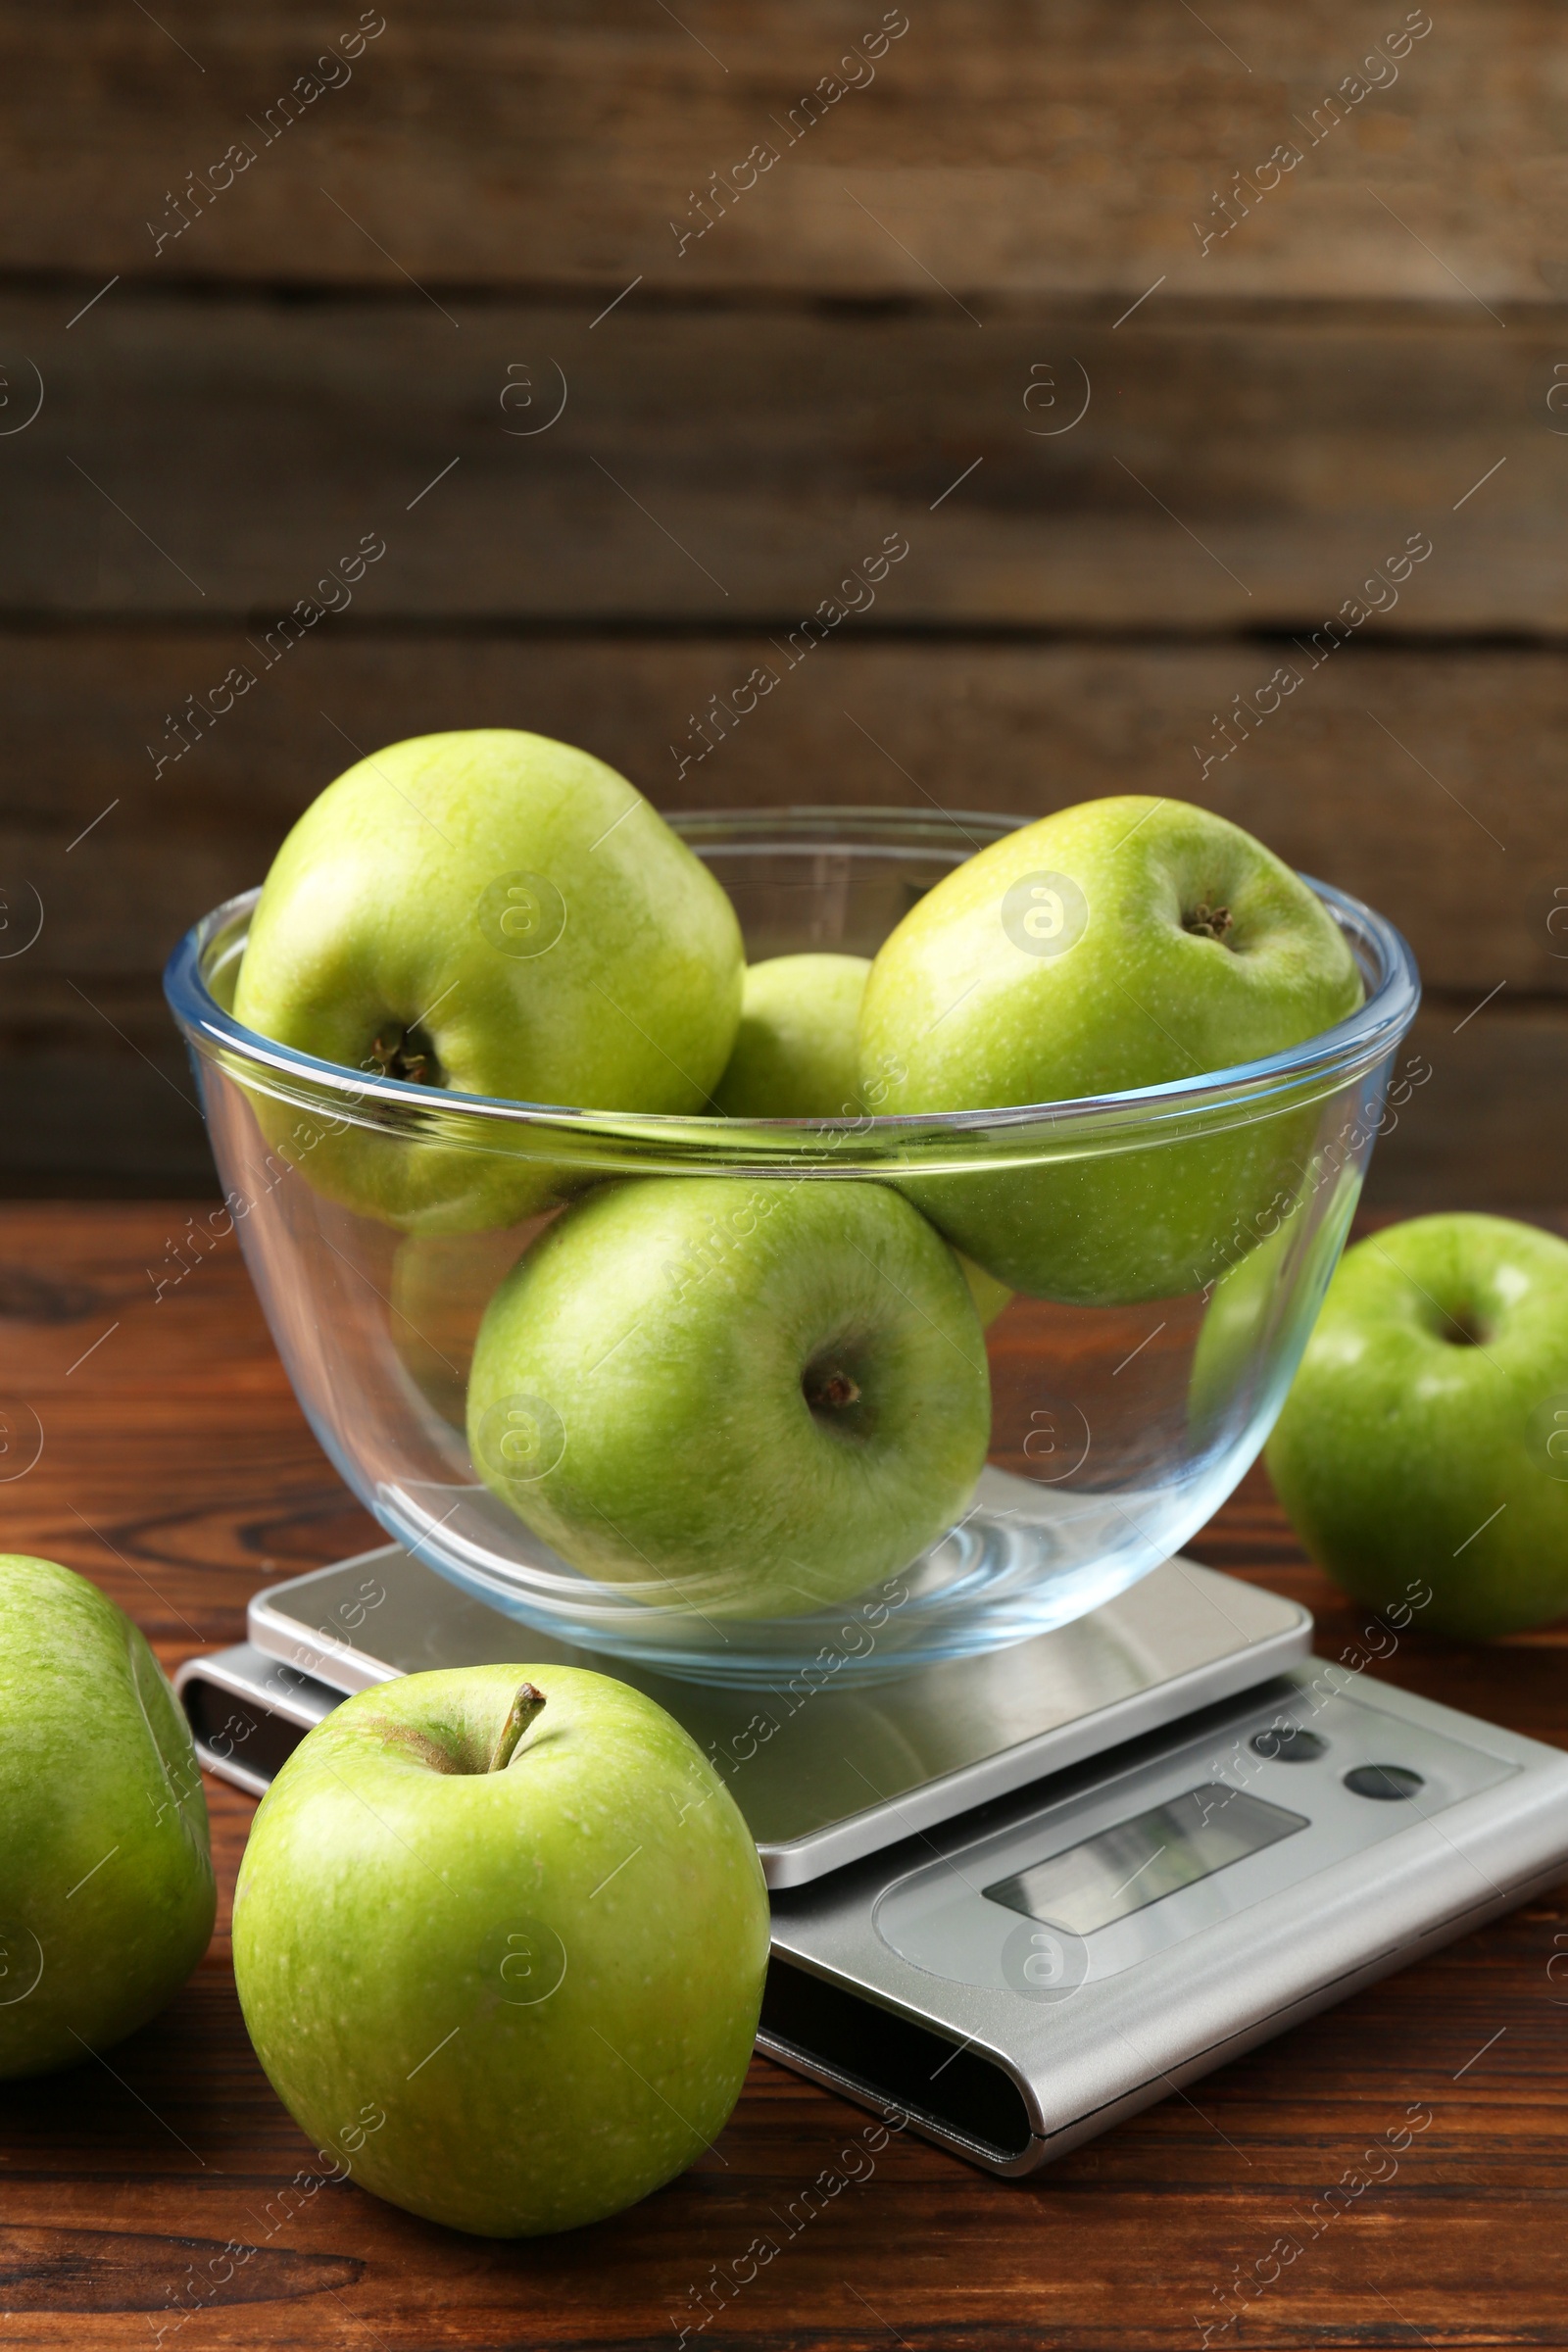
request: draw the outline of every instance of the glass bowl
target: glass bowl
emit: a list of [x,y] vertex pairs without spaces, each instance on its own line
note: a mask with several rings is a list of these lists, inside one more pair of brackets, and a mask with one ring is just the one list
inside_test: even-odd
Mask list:
[[[873,1678],[1018,1642],[1095,1609],[1177,1550],[1230,1494],[1270,1431],[1343,1245],[1384,1105],[1393,1056],[1419,1001],[1414,963],[1399,934],[1362,904],[1312,882],[1358,959],[1366,1001],[1349,1018],[1299,1046],[1252,1063],[1117,1096],[955,1114],[796,1121],[629,1115],[468,1097],[319,1062],[240,1026],[229,1009],[256,892],[234,899],[194,927],[170,959],[165,986],[196,1069],[226,1204],[286,1369],[318,1442],[388,1534],[465,1592],[562,1641],[704,1682],[734,1684]],[[671,1177],[731,1187],[691,1199],[724,1206],[723,1241],[738,1267],[757,1219],[792,1206],[818,1233],[823,1202],[775,1188],[890,1186],[945,1220],[958,1200],[964,1239],[1045,1215],[1066,1266],[1050,1298],[978,1284],[986,1361],[960,1377],[990,1380],[990,1448],[976,1485],[934,1543],[825,1600],[810,1578],[788,1607],[751,1615],[745,1559],[666,1561],[647,1575],[591,1576],[559,1555],[528,1522],[569,1438],[548,1396],[513,1399],[487,1484],[466,1436],[466,1386],[481,1319],[500,1283],[554,1214],[615,1181]],[[668,820],[732,896],[751,959],[821,950],[870,956],[922,894],[973,852],[1018,827],[1014,817],[799,808],[678,815]],[[405,1233],[335,1199],[345,1137],[378,1152],[434,1154],[467,1198],[513,1198],[533,1212],[497,1230]],[[1133,1233],[1135,1268],[1107,1283],[1104,1220]],[[705,1463],[671,1461],[669,1495],[702,1496]],[[638,1445],[637,1399],[620,1389],[614,1442]],[[886,1205],[839,1193],[848,1219]],[[915,1442],[908,1476],[923,1476],[928,1449]]]

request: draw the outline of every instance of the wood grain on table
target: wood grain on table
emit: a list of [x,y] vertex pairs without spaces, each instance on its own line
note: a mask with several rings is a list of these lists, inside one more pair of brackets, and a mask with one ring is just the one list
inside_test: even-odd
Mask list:
[[[1209,2342],[1275,2347],[1568,2344],[1568,1891],[1535,1904],[1278,2039],[1021,2184],[996,2181],[905,2132],[865,2164],[859,2112],[760,2059],[722,2136],[687,2175],[625,2216],[557,2239],[505,2245],[459,2236],[328,2180],[267,2083],[247,2042],[230,1977],[226,1905],[253,1806],[214,1782],[207,1785],[224,1907],[208,1958],[160,2019],[102,2059],[41,2082],[0,2087],[0,2345],[373,2348],[386,2352],[678,2346],[680,2339],[745,2351],[915,2352],[1158,2352]],[[7,1412],[36,1414],[44,1446],[34,1468],[5,1487],[0,1544],[62,1559],[94,1578],[145,1626],[165,1663],[240,1637],[251,1591],[379,1540],[319,1454],[293,1400],[230,1237],[156,1301],[150,1277],[202,1202],[0,1206],[0,1313]],[[1379,1674],[1560,1745],[1568,1628],[1471,1650],[1409,1635]],[[1308,1568],[1256,1472],[1190,1550],[1312,1606],[1325,1655],[1353,1642],[1361,1620]],[[1432,2115],[1388,2178],[1312,2235],[1309,2208],[1415,2107]],[[1224,2333],[1240,2278],[1257,2291]]]

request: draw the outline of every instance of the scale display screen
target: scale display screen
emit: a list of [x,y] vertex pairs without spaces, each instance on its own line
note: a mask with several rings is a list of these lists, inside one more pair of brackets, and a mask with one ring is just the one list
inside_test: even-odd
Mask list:
[[1308,1820],[1224,1784],[1204,1784],[981,1889],[987,1899],[1045,1924],[1084,1936],[1308,1827]]

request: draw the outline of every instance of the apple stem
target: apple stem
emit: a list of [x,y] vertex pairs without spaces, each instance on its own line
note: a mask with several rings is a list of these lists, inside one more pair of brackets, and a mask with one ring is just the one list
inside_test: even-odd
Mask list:
[[492,1751],[487,1768],[489,1772],[504,1771],[510,1764],[520,1740],[546,1703],[545,1694],[526,1680],[519,1687],[514,1697]]

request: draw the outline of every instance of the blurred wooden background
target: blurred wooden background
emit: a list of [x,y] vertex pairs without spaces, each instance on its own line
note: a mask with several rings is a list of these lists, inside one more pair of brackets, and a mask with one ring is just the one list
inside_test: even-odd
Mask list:
[[[879,0],[663,1],[388,0],[376,7],[0,0],[0,121],[11,163],[0,238],[1,1041],[8,1062],[0,1190],[174,1192],[208,1182],[205,1148],[158,984],[163,956],[195,915],[262,875],[288,822],[363,748],[439,727],[516,723],[583,742],[667,807],[845,799],[1038,812],[1123,788],[1203,800],[1394,915],[1413,941],[1430,992],[1416,1041],[1433,1068],[1375,1163],[1374,1196],[1405,1204],[1517,1205],[1559,1198],[1568,1129],[1568,797],[1559,773],[1568,703],[1568,72],[1548,0],[1268,6],[1249,0]],[[909,546],[877,592],[743,721],[701,719],[890,532]],[[348,591],[317,586],[364,542],[386,549]],[[1378,602],[1329,657],[1312,632]],[[1388,562],[1414,539],[1432,551],[1387,593]],[[1302,683],[1264,714],[1281,664]]]

